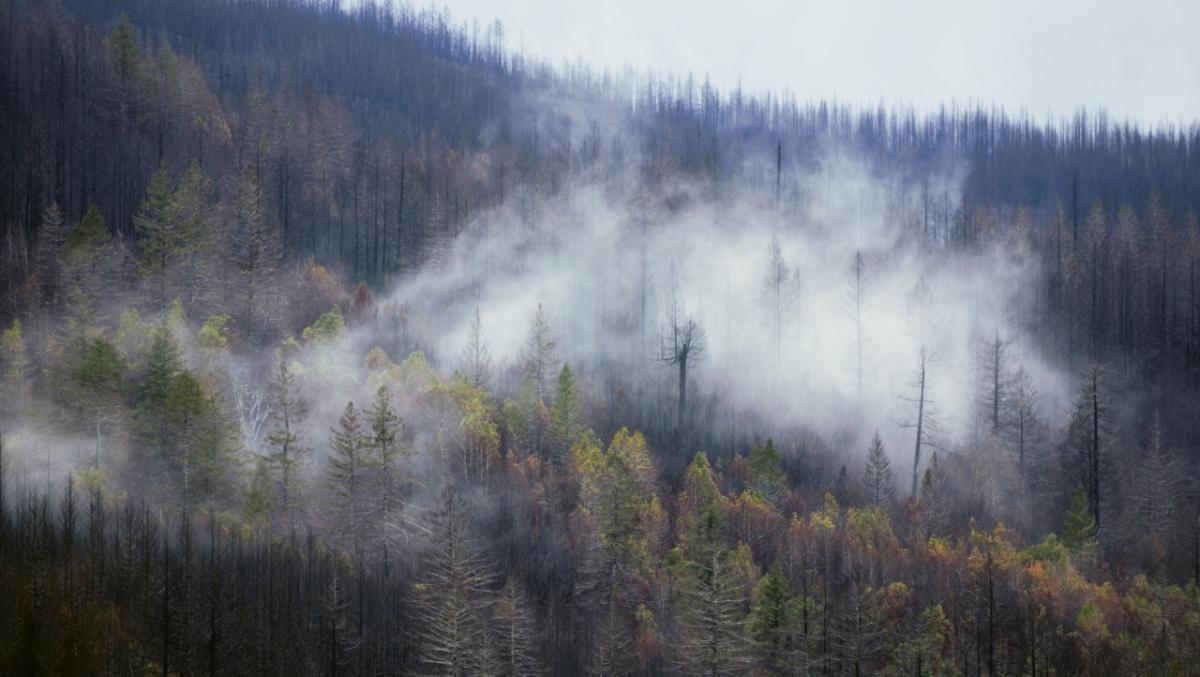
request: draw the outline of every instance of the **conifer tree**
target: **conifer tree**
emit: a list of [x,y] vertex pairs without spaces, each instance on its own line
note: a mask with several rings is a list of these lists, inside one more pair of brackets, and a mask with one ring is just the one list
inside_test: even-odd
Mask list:
[[684,634],[679,653],[680,667],[685,674],[717,676],[738,674],[746,669],[746,640],[741,608],[744,602],[739,592],[728,562],[728,553],[720,548],[710,548],[705,559],[694,565],[685,593],[685,606],[680,618]]
[[1070,503],[1063,527],[1063,544],[1074,554],[1082,558],[1090,557],[1095,551],[1097,528],[1087,492],[1081,481],[1072,494]]
[[537,630],[533,616],[529,609],[522,590],[511,575],[507,580],[495,605],[492,626],[497,639],[502,674],[514,677],[531,677],[543,673],[537,655]]
[[282,351],[279,352],[270,388],[272,431],[267,435],[268,453],[267,459],[273,471],[278,486],[279,506],[282,516],[290,527],[295,524],[298,495],[298,466],[309,451],[304,441],[301,424],[307,413],[307,405],[299,391],[299,387]]
[[353,403],[348,402],[339,420],[337,428],[333,430],[330,445],[332,452],[329,461],[326,480],[335,500],[334,513],[338,516],[342,534],[348,536],[356,556],[361,554],[370,512],[368,485],[368,449],[369,439],[364,433],[361,419]]
[[871,442],[865,467],[863,481],[864,491],[868,505],[875,508],[887,508],[894,499],[894,487],[891,468],[880,437],[877,430]]
[[558,377],[554,401],[550,411],[550,434],[554,460],[561,462],[565,461],[571,448],[578,439],[584,428],[583,413],[576,381],[568,364],[564,363]]
[[378,529],[382,534],[385,547],[391,544],[400,528],[404,509],[404,492],[410,479],[402,467],[410,451],[403,438],[404,424],[391,405],[391,393],[385,385],[377,390],[373,405],[366,413],[369,430],[367,434],[371,465],[375,476],[373,489],[377,494]]
[[460,675],[476,673],[479,668],[478,648],[485,629],[482,625],[482,614],[491,601],[486,587],[491,576],[489,569],[476,553],[473,540],[469,533],[470,526],[464,503],[453,488],[445,488],[442,493],[439,508],[431,515],[430,532],[434,540],[432,549],[425,563],[418,603],[422,652],[421,659],[427,670],[437,674]]

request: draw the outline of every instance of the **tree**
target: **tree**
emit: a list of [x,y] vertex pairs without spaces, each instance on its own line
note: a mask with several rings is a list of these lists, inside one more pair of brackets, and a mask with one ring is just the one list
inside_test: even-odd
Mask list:
[[850,273],[845,301],[852,326],[854,351],[853,359],[856,388],[856,396],[861,403],[865,370],[864,361],[865,342],[864,319],[864,313],[867,308],[867,297],[869,285],[865,262],[861,251],[856,251],[855,256],[850,268]]
[[583,414],[576,381],[568,364],[564,363],[557,381],[555,398],[550,411],[550,433],[554,451],[554,458],[561,463],[567,460],[569,451],[582,433],[584,428]]
[[740,594],[728,561],[728,553],[721,548],[706,549],[704,558],[693,563],[685,592],[684,605],[680,620],[684,633],[679,652],[680,669],[686,674],[715,676],[739,674],[746,669],[746,641],[742,608],[744,600]]
[[535,620],[526,602],[524,594],[513,577],[509,576],[493,609],[492,627],[498,640],[499,650],[499,660],[502,667],[502,674],[512,677],[532,677],[543,673],[537,653],[537,630]]
[[549,394],[548,375],[552,372],[557,361],[556,352],[557,344],[551,333],[547,319],[541,303],[539,303],[536,311],[526,344],[524,360],[525,372],[532,380],[537,398],[545,403]]
[[771,437],[766,442],[762,444],[756,442],[753,446],[748,461],[748,466],[750,473],[750,479],[754,488],[767,498],[775,498],[785,486],[786,476],[783,469],[782,460]]
[[330,445],[332,451],[326,475],[326,480],[336,502],[334,510],[339,517],[338,522],[349,539],[355,556],[361,556],[364,538],[370,514],[368,487],[368,439],[363,430],[362,422],[352,402],[348,402],[339,420],[337,428],[333,430]]
[[154,303],[162,310],[169,304],[168,284],[168,270],[181,249],[174,202],[169,178],[165,169],[161,167],[151,177],[145,198],[134,218],[135,229],[142,239],[142,258],[139,265],[140,272],[144,278],[157,278],[157,296]]
[[935,354],[931,345],[932,324],[931,319],[931,301],[929,288],[922,275],[910,291],[907,300],[911,320],[915,327],[919,343],[917,361],[910,384],[911,394],[902,398],[916,408],[913,418],[900,422],[902,427],[914,430],[914,456],[911,477],[910,497],[915,498],[918,494],[923,448],[929,444],[931,436],[940,429],[931,394],[930,370]]
[[1082,482],[1086,490],[1093,519],[1099,529],[1103,524],[1101,517],[1101,507],[1108,498],[1107,491],[1110,475],[1108,468],[1109,445],[1115,433],[1115,427],[1113,411],[1108,392],[1108,372],[1103,366],[1094,363],[1085,368],[1076,396],[1074,410],[1067,432],[1067,445],[1063,460],[1068,479]]
[[1159,413],[1156,412],[1145,439],[1141,461],[1135,469],[1130,500],[1131,527],[1134,533],[1160,543],[1167,536],[1181,493],[1181,478],[1183,474],[1174,459],[1166,442]]
[[935,451],[931,456],[930,461],[923,475],[920,497],[920,504],[924,512],[924,516],[926,536],[930,538],[942,535],[949,522],[949,496],[947,495],[946,478],[939,461],[938,455]]
[[252,166],[247,164],[241,172],[235,197],[233,229],[228,239],[230,259],[237,273],[236,286],[232,291],[235,305],[233,316],[252,338],[265,339],[272,330],[279,311],[278,296],[278,283],[283,261],[282,242],[266,211],[261,184]]
[[15,319],[11,327],[0,332],[0,367],[2,374],[0,381],[7,393],[6,403],[0,409],[0,413],[14,417],[24,411],[29,392],[29,365],[22,325],[19,319]]
[[125,392],[125,379],[126,363],[108,340],[100,335],[85,339],[80,355],[71,367],[69,381],[64,396],[65,400],[83,411],[85,419],[95,434],[95,445],[93,457],[93,468],[100,469],[103,448],[103,430],[114,422],[121,407]]
[[127,15],[123,11],[118,17],[116,24],[112,32],[106,40],[106,45],[109,62],[114,71],[122,83],[127,83],[135,79],[140,73],[142,62],[142,56],[141,51],[134,28]]
[[174,455],[175,445],[179,432],[173,426],[172,413],[168,406],[176,379],[184,369],[178,345],[169,324],[164,320],[157,325],[150,337],[141,383],[137,393],[137,428],[143,445],[150,455],[143,460],[147,463],[138,470],[151,473],[151,478],[168,472],[178,459]]
[[688,365],[703,360],[706,346],[706,336],[702,327],[685,311],[678,278],[672,263],[665,316],[660,334],[660,345],[658,361],[676,368],[678,373],[678,384],[676,434],[678,444],[685,428]]
[[1003,423],[1007,417],[1007,409],[1010,404],[1010,382],[1006,369],[1008,341],[1001,338],[998,328],[992,339],[981,342],[977,350],[976,395],[976,429],[993,437],[1000,437]]
[[430,516],[430,532],[434,538],[433,547],[426,560],[417,605],[421,626],[422,649],[421,662],[434,674],[451,675],[474,674],[478,669],[478,651],[484,631],[481,614],[492,603],[486,588],[491,577],[489,569],[476,553],[469,531],[470,526],[465,506],[455,490],[449,487],[443,490],[438,510]]
[[307,404],[299,391],[299,387],[282,351],[279,351],[270,389],[272,430],[267,437],[268,451],[266,460],[273,471],[278,486],[282,515],[290,527],[295,525],[295,501],[297,497],[298,465],[309,450],[304,441],[301,424],[307,413]]
[[377,391],[373,405],[366,414],[369,427],[368,444],[372,453],[371,460],[376,479],[374,488],[377,493],[379,529],[382,533],[385,549],[393,542],[395,533],[399,530],[404,508],[404,491],[410,479],[401,466],[410,451],[403,438],[404,424],[391,405],[391,395],[386,386],[381,386]]
[[1077,484],[1070,501],[1063,528],[1063,544],[1074,554],[1081,557],[1090,557],[1096,548],[1096,540],[1097,526],[1086,489],[1082,482]]
[[868,452],[863,479],[864,492],[869,506],[876,508],[885,508],[890,505],[894,498],[894,488],[891,467],[877,430],[872,439]]
[[776,369],[781,363],[783,337],[798,311],[800,292],[799,270],[792,270],[784,258],[777,234],[773,234],[768,249],[767,261],[762,286],[762,304],[767,314],[768,322],[774,341]]
[[32,266],[37,279],[37,305],[46,313],[52,316],[62,309],[66,294],[64,287],[64,254],[69,233],[62,211],[57,203],[52,203],[43,211],[42,222],[37,242],[34,248]]
[[483,329],[479,309],[477,305],[469,325],[467,341],[462,350],[460,357],[460,368],[474,387],[488,388],[492,369],[492,356]]
[[769,673],[784,674],[791,663],[796,649],[793,642],[796,628],[795,601],[789,584],[780,566],[776,563],[755,587],[753,591],[748,627],[750,636],[755,642],[760,665]]

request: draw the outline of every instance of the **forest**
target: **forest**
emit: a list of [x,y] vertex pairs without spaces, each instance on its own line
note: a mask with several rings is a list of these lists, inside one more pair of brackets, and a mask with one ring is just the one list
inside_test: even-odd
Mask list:
[[1146,126],[1090,110],[1040,120],[994,106],[864,107],[714,86],[705,78],[551,63],[514,46],[502,23],[457,22],[447,11],[362,0],[0,0],[0,675],[845,675],[1200,675],[1200,124]]

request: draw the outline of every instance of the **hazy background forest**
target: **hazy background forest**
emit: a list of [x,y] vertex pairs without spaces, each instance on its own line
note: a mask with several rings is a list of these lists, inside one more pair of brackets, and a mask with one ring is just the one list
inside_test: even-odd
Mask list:
[[703,79],[553,65],[515,46],[502,24],[456,23],[445,11],[309,0],[0,0],[0,674],[864,674],[929,675],[1196,674],[1200,651],[1200,398],[1200,127],[1112,120],[1099,110],[1040,120],[994,107],[861,107],[718,87]]

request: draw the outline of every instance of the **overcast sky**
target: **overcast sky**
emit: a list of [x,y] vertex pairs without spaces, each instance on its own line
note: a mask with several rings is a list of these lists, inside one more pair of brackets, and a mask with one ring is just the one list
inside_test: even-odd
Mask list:
[[802,99],[832,98],[851,103],[902,103],[924,108],[951,100],[1001,104],[1011,110],[1024,109],[1038,117],[1071,113],[1079,105],[1105,108],[1115,118],[1129,117],[1142,123],[1191,122],[1200,117],[1200,0],[742,0],[722,3],[687,0],[442,0],[456,21],[501,19],[511,45],[557,61],[579,58],[597,66],[648,68],[661,72],[707,74],[724,89],[741,81],[748,90],[789,90]]

